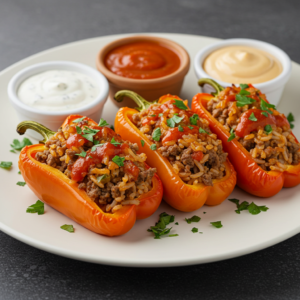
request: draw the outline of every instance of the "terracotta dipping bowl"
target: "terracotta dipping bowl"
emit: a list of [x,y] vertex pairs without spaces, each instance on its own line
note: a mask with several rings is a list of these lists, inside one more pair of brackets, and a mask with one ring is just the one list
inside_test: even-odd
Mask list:
[[[175,42],[167,39],[153,36],[132,36],[120,39],[119,39],[112,42],[103,47],[98,54],[96,61],[97,69],[109,80],[109,96],[116,106],[121,107],[127,106],[128,107],[134,107],[137,105],[130,99],[125,97],[123,102],[119,103],[114,100],[114,96],[117,91],[126,89],[127,90],[131,90],[137,93],[149,101],[153,101],[157,99],[161,96],[167,94],[179,95],[180,93],[184,78],[188,71],[190,66],[190,60],[189,55],[183,47]],[[120,76],[115,74],[106,68],[104,61],[107,54],[114,48],[127,44],[137,42],[143,42],[141,41],[155,42],[174,51],[180,57],[180,64],[179,68],[169,75],[153,79],[134,79]]]

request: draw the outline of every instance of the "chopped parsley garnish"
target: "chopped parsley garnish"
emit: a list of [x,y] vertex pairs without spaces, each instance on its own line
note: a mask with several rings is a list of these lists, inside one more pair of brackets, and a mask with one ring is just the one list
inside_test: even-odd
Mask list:
[[94,152],[95,151],[97,147],[101,147],[105,145],[105,143],[99,144],[99,143],[95,145],[91,148],[91,152]]
[[198,232],[201,234],[203,234],[203,232]]
[[156,150],[157,148],[156,144],[152,144],[150,147],[151,150]]
[[153,115],[148,115],[151,117],[156,117],[156,114],[151,114]]
[[11,167],[13,163],[11,162],[9,162],[1,161],[0,166],[1,168],[9,170]]
[[191,224],[193,222],[198,222],[202,219],[198,216],[194,215],[193,217],[189,218],[185,218],[185,221],[189,224]]
[[206,212],[203,212],[203,214],[206,214]]
[[196,114],[194,114],[194,115],[190,117],[190,123],[193,125],[197,125],[197,120],[199,120],[199,116]]
[[76,126],[76,130],[77,134],[82,134],[82,129],[78,126]]
[[26,182],[17,181],[19,182],[15,183],[19,186],[20,186],[24,187],[26,184]]
[[247,84],[240,84],[240,88],[243,90],[250,87],[249,86],[248,84]]
[[44,214],[44,203],[42,201],[38,200],[36,200],[38,201],[34,204],[28,207],[26,211],[28,213],[38,213],[38,215],[40,215]]
[[73,225],[69,225],[65,224],[66,225],[62,225],[60,228],[71,233],[75,232],[74,231]]
[[216,221],[214,222],[210,222],[210,224],[217,228],[219,228],[223,227],[223,224],[222,226],[221,221]]
[[185,117],[178,117],[178,116],[174,114],[174,116],[172,118],[168,119],[167,120],[167,125],[172,128],[174,128],[176,124],[180,123],[184,118]]
[[97,134],[100,130],[92,129],[88,127],[85,127],[85,129],[83,131],[84,134],[82,136],[88,140],[92,142],[93,142],[93,136]]
[[97,176],[97,180],[99,183],[108,177],[108,175],[106,174],[104,174],[102,175],[98,177]]
[[273,131],[272,126],[268,124],[268,125],[265,126],[264,130],[265,130],[267,134],[269,134]]
[[114,137],[112,138],[110,143],[116,147],[119,145],[123,144],[122,143],[115,141]]
[[253,201],[250,205],[248,201],[243,201],[240,205],[238,199],[227,199],[230,201],[236,204],[237,208],[238,209],[234,211],[238,214],[240,214],[240,212],[244,210],[248,210],[252,215],[256,215],[260,213],[262,211],[264,212],[268,210],[269,208],[265,206],[257,206]]
[[294,117],[292,113],[289,113],[287,117],[287,119],[290,125],[290,128],[293,129],[294,128],[294,124],[291,123],[295,121]]
[[266,101],[261,98],[260,97],[261,102],[260,106],[261,110],[264,110],[271,114],[273,114],[273,112],[267,108],[269,108],[276,109],[275,105],[270,104],[266,102]]
[[93,140],[93,144],[96,145],[100,144],[100,141],[98,140]]
[[115,130],[113,125],[112,124],[109,128],[113,130],[114,132]]
[[124,157],[120,157],[117,155],[111,160],[118,165],[120,167],[124,166],[124,163],[122,163],[126,160],[125,159]]
[[14,150],[10,150],[10,152],[15,153],[16,153]]
[[227,141],[228,142],[232,141],[236,136],[235,137],[235,132],[234,134],[233,128],[231,128],[230,133],[230,135]]
[[74,123],[78,123],[84,120],[86,117],[81,117],[83,118],[79,118],[72,121]]
[[178,129],[180,132],[184,132],[184,130],[182,126],[180,125],[179,124]]
[[12,145],[11,143],[11,147],[15,150],[21,151],[19,150],[21,150],[26,146],[32,145],[32,143],[28,138],[24,138],[21,142],[19,140],[15,139],[14,138]]
[[157,116],[162,117],[163,115],[163,113],[161,113]]
[[252,94],[251,93],[245,90],[241,90],[239,93],[240,95],[245,96]]
[[266,112],[262,112],[262,116],[263,115],[266,117],[268,117],[268,113]]
[[192,130],[194,129],[194,127],[190,126],[187,127]]
[[253,112],[252,112],[249,118],[248,119],[255,122],[257,121],[257,118],[255,116]]
[[204,128],[199,127],[199,133],[201,133],[210,134],[210,133],[203,129]]
[[89,155],[89,158],[93,159],[93,157]]
[[101,127],[107,126],[110,125],[106,122],[107,121],[101,118],[99,124],[97,124]]
[[175,222],[175,225],[179,225],[178,222]]
[[193,227],[191,231],[194,233],[197,233],[198,232],[198,228],[194,227]]
[[184,103],[182,100],[173,99],[175,100],[175,104],[174,102],[175,106],[176,106],[180,109],[187,110],[188,108]]
[[236,97],[237,102],[236,103],[237,107],[241,107],[245,105],[248,105],[254,102],[255,102],[255,100],[246,96],[240,95],[242,94],[237,94]]
[[172,234],[168,235],[168,237],[172,237],[179,236],[178,234]]
[[[154,225],[156,226],[152,226],[146,231],[154,233],[155,236],[154,239],[160,239],[161,236],[169,234],[172,228],[166,228],[166,226],[175,221],[175,217],[174,215],[170,215],[164,212],[159,215],[159,221]],[[179,235],[175,235],[172,234],[168,236],[177,236]]]
[[142,139],[141,142],[142,147],[144,147],[145,143],[144,139],[143,141]]
[[18,174],[21,174],[21,171],[19,171]]
[[153,131],[152,138],[153,140],[158,141],[160,140],[161,135],[161,131],[159,127],[157,128]]
[[79,156],[81,157],[84,157],[85,159],[86,155],[86,153],[87,152],[83,151],[79,154],[74,154]]

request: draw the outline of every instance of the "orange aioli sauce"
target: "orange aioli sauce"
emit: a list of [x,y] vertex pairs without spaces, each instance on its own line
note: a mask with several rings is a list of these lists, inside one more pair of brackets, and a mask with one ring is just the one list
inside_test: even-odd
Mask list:
[[244,46],[240,45],[240,46],[235,45],[221,48],[214,51],[207,56],[203,64],[203,68],[207,74],[211,76],[212,78],[226,82],[237,84],[249,82],[254,83],[262,83],[273,79],[282,73],[282,66],[278,59],[269,53],[253,47]]
[[168,48],[159,44],[159,43],[144,41],[146,42],[137,42],[124,45],[111,50],[106,56],[104,62],[106,67],[112,72],[120,76],[135,79],[152,79],[162,77],[170,74],[176,71],[180,66],[180,57],[175,52]]

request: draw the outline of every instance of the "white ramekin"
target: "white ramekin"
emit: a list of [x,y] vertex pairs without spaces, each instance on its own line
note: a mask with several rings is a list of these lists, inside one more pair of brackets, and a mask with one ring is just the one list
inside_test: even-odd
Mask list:
[[[54,131],[57,131],[61,126],[66,117],[72,114],[77,114],[89,117],[97,122],[100,120],[103,108],[108,96],[109,88],[108,81],[100,72],[93,68],[83,64],[70,61],[51,61],[47,62],[35,64],[23,69],[14,75],[9,82],[7,90],[9,98],[18,115],[20,121],[32,120],[40,123]],[[74,109],[62,111],[46,111],[34,108],[27,105],[20,100],[17,95],[18,88],[23,81],[29,77],[48,70],[58,70],[56,69],[62,70],[75,71],[89,76],[95,80],[98,83],[100,92],[94,101],[84,106]],[[40,139],[40,135],[32,130],[28,130],[28,134],[36,139]]]
[[[288,55],[284,51],[277,47],[271,44],[264,42],[256,40],[250,39],[227,39],[207,46],[201,49],[196,55],[194,59],[194,68],[196,75],[198,79],[203,78],[209,78],[213,79],[223,87],[231,86],[232,83],[220,81],[210,76],[204,71],[203,67],[203,63],[205,59],[209,54],[218,49],[228,46],[239,45],[248,46],[262,50],[271,54],[279,60],[282,65],[283,69],[282,73],[275,78],[269,81],[263,82],[265,83],[254,84],[255,87],[261,90],[261,92],[265,94],[270,103],[277,105],[279,102],[285,85],[289,78],[291,74],[291,61]],[[203,88],[203,92],[207,93],[211,93],[214,89],[210,86],[206,85]]]

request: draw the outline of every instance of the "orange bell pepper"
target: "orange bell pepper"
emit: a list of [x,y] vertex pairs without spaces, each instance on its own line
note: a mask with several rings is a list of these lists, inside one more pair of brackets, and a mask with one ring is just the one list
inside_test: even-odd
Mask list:
[[[135,223],[136,219],[143,219],[148,217],[156,211],[161,202],[163,193],[163,189],[161,181],[157,175],[155,174],[152,180],[152,189],[139,197],[140,205],[126,205],[114,213],[107,213],[101,210],[99,206],[93,201],[89,197],[86,192],[78,188],[78,183],[70,179],[57,169],[35,160],[35,153],[47,149],[41,144],[24,147],[20,154],[19,163],[19,168],[27,184],[39,199],[65,215],[79,224],[94,232],[108,236],[114,236],[121,235],[129,231]],[[17,130],[20,134],[24,134],[27,128],[35,130],[43,135],[44,139],[41,143],[45,143],[56,132],[53,132],[42,125],[35,122],[26,121],[19,124]],[[71,115],[65,121],[62,126],[64,127],[72,123],[72,121],[83,116],[77,115]],[[88,118],[85,119],[97,125],[97,123]]]
[[292,187],[298,185],[300,182],[300,164],[296,165],[289,165],[285,172],[273,171],[265,171],[256,163],[249,152],[235,139],[227,143],[230,134],[207,110],[207,103],[220,92],[224,89],[211,79],[199,79],[199,85],[210,84],[216,89],[216,93],[211,94],[201,93],[194,96],[192,102],[192,110],[202,118],[208,120],[211,129],[222,141],[224,150],[228,153],[229,158],[237,173],[237,185],[241,188],[249,193],[259,197],[270,197],[275,195],[284,187]]
[[[236,172],[228,159],[224,164],[226,167],[226,175],[221,179],[213,179],[213,186],[208,186],[201,184],[196,186],[192,185],[188,185],[182,181],[178,174],[175,173],[172,166],[167,158],[163,157],[158,151],[154,151],[150,149],[152,142],[132,123],[132,116],[140,111],[148,108],[152,103],[148,102],[140,96],[133,92],[129,91],[119,91],[115,96],[115,100],[120,102],[126,96],[134,100],[138,106],[137,110],[125,107],[120,109],[116,115],[115,124],[115,131],[126,139],[141,146],[141,139],[145,142],[144,147],[140,148],[147,156],[147,162],[151,167],[155,167],[159,176],[163,182],[164,190],[164,200],[171,206],[180,211],[188,212],[196,210],[205,205],[217,205],[224,201],[231,193],[236,183]],[[182,100],[178,96],[166,95],[160,98],[158,103],[164,103],[171,99],[175,99]]]

